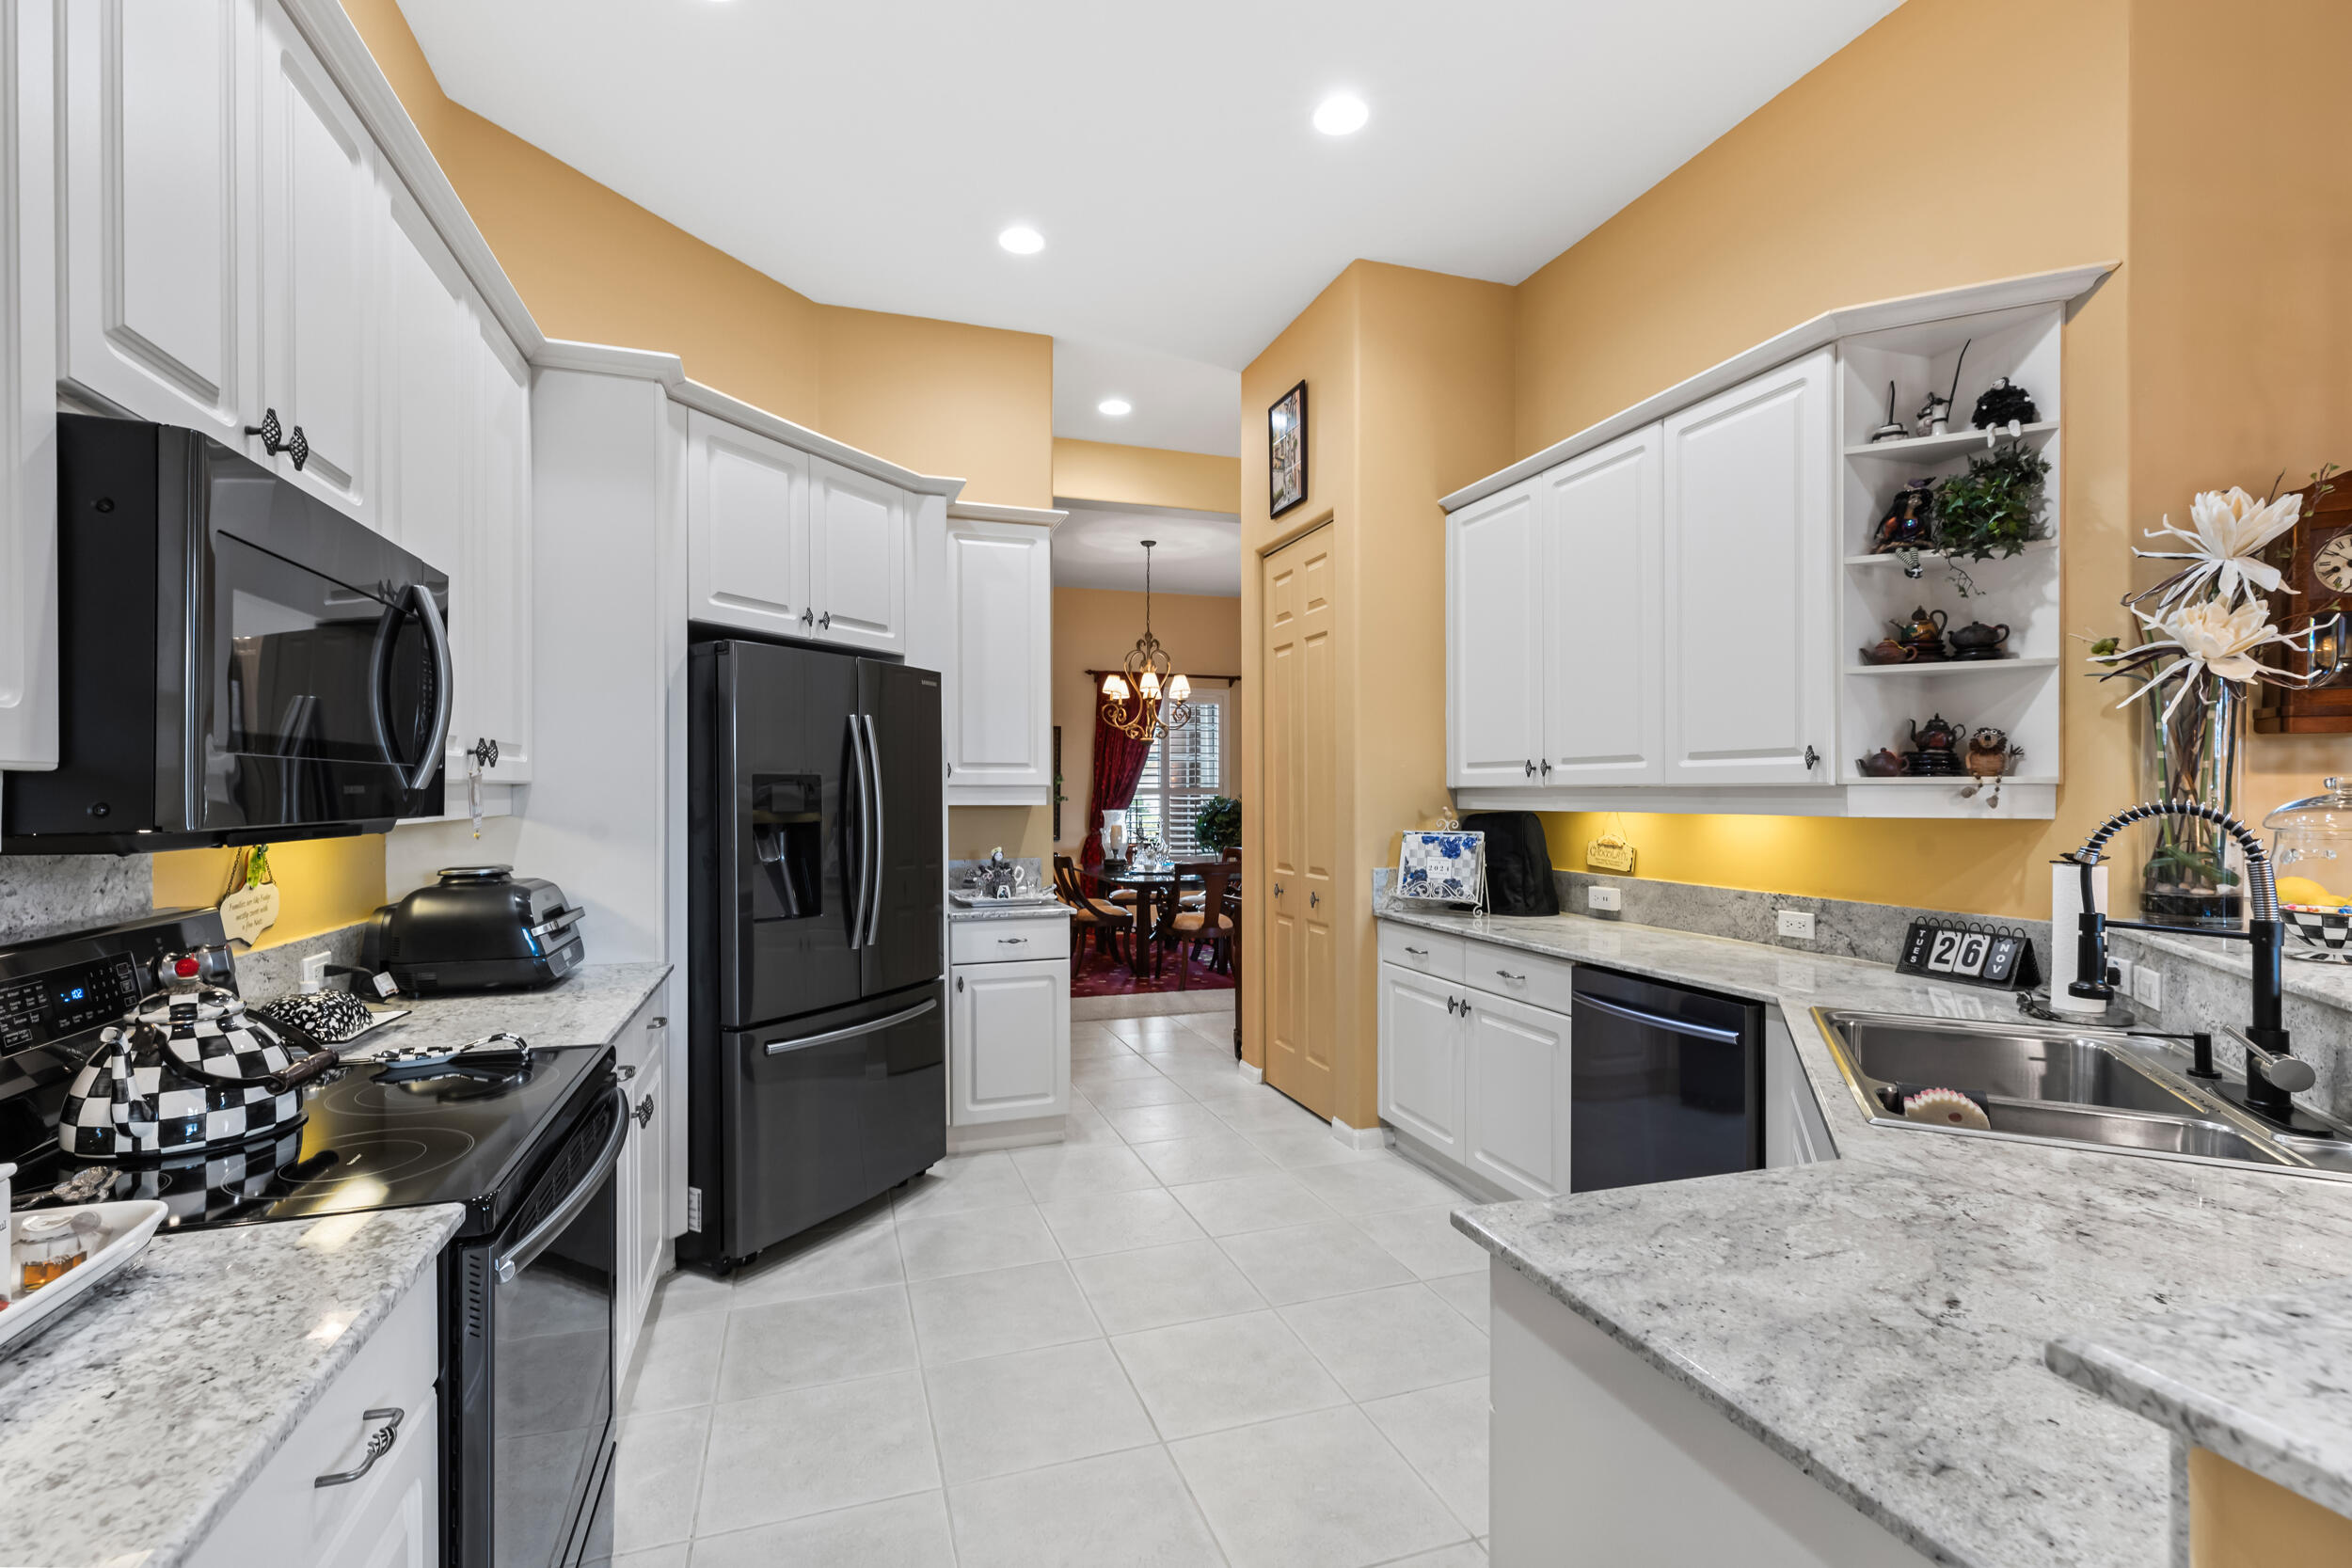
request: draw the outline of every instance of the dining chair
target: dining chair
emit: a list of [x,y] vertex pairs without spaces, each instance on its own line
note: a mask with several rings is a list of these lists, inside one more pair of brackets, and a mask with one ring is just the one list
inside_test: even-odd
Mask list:
[[1227,913],[1228,891],[1235,868],[1221,861],[1202,863],[1196,868],[1203,882],[1203,896],[1200,908],[1181,910],[1171,924],[1178,950],[1178,990],[1187,990],[1190,964],[1202,946],[1211,944],[1220,965],[1227,960],[1237,926],[1235,917]]
[[1117,940],[1123,933],[1132,936],[1136,922],[1133,912],[1111,907],[1090,897],[1085,891],[1080,872],[1071,857],[1058,854],[1053,857],[1057,892],[1062,901],[1073,910],[1071,958],[1075,963],[1088,932],[1093,932],[1097,955],[1106,952],[1114,961],[1127,961],[1132,970],[1132,959],[1121,959]]

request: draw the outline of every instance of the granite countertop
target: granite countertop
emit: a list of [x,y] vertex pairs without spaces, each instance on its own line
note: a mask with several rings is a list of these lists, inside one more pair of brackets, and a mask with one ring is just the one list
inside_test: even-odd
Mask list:
[[182,1561],[270,1459],[327,1386],[411,1288],[432,1289],[436,1259],[464,1215],[459,1206],[446,1205],[159,1236],[115,1276],[0,1363],[0,1555],[11,1565],[68,1568],[107,1562],[166,1568]]
[[1767,1002],[1787,1022],[1840,1156],[1821,1164],[1458,1211],[1455,1226],[1933,1560],[1984,1568],[2065,1563],[2136,1568],[2171,1560],[2172,1443],[2157,1426],[2051,1373],[2042,1361],[2048,1341],[2143,1314],[2201,1308],[2352,1274],[2352,1183],[1872,1125],[1839,1075],[1810,1009],[1839,1006],[1990,1021],[2016,1016],[2007,993],[1903,976],[1887,966],[1584,917],[1485,918],[1385,908],[1382,918]]
[[2242,1302],[2217,1303],[2064,1337],[2048,1347],[2045,1359],[2058,1373],[2169,1432],[2188,1444],[2207,1449],[2340,1513],[2352,1515],[2352,1281],[2338,1280]]
[[1070,907],[1055,899],[1025,903],[992,901],[970,905],[959,904],[950,899],[947,906],[948,919],[953,922],[1001,920],[1023,918],[1068,918],[1072,912]]
[[664,962],[586,964],[552,986],[540,990],[417,999],[400,998],[393,1005],[411,1009],[406,1016],[371,1031],[351,1045],[352,1055],[364,1057],[387,1047],[461,1044],[502,1029],[521,1036],[535,1047],[608,1044],[671,972]]

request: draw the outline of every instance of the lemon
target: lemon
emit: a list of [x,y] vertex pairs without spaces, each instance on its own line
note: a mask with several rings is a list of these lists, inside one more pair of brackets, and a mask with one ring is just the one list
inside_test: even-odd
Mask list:
[[2313,906],[2331,910],[2343,908],[2352,900],[2333,894],[2315,880],[2305,877],[2290,876],[2279,879],[2277,886],[2278,895],[2281,903],[2299,906]]

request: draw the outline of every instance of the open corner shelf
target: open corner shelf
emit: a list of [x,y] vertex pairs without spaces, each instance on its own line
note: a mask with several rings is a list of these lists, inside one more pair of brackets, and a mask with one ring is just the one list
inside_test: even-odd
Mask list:
[[[1845,566],[1875,568],[1899,565],[1897,556],[1890,551],[1883,553],[1849,555],[1842,558]],[[2022,557],[2051,551],[2057,547],[2058,541],[2054,536],[2027,541],[2020,553]],[[1944,561],[1947,558],[1933,550],[1923,550],[1919,556],[1923,564]],[[1995,558],[1999,560],[2010,560],[2018,558]]]
[[[1930,787],[1961,787],[1971,782],[1971,776],[1964,774],[1942,776],[1871,776],[1850,771],[1841,782],[1848,785],[1859,785],[1923,788]],[[2000,781],[2004,785],[2054,785],[2060,782],[2055,775],[2005,775]]]
[[1848,666],[1844,673],[1851,676],[1941,675],[1998,671],[2049,670],[2060,662],[2057,657],[2018,657],[2011,658],[1965,660],[1954,659]]
[[[1949,432],[1941,436],[1916,436],[1848,446],[1843,450],[1848,457],[1918,460],[1934,459],[1979,450],[1988,450],[2002,440],[2012,438],[2007,425],[1986,429],[1970,429]],[[2016,439],[2038,438],[2056,433],[2059,427],[2058,420],[2044,420],[2020,426]]]

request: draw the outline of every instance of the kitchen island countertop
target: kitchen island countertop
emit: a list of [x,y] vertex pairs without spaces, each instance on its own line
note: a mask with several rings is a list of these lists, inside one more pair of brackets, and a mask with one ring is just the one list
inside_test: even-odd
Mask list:
[[1390,909],[1383,919],[1766,1002],[1785,1019],[1840,1157],[1819,1164],[1457,1211],[1456,1227],[1932,1560],[1981,1568],[2038,1568],[2050,1562],[2128,1568],[2171,1561],[2173,1455],[2165,1431],[2051,1373],[2043,1359],[2049,1341],[2149,1313],[2199,1309],[2352,1274],[2352,1183],[1870,1124],[1842,1080],[1810,1009],[1833,1006],[1992,1021],[2017,1016],[2007,993],[1903,976],[1887,966],[1585,917],[1486,918]]

